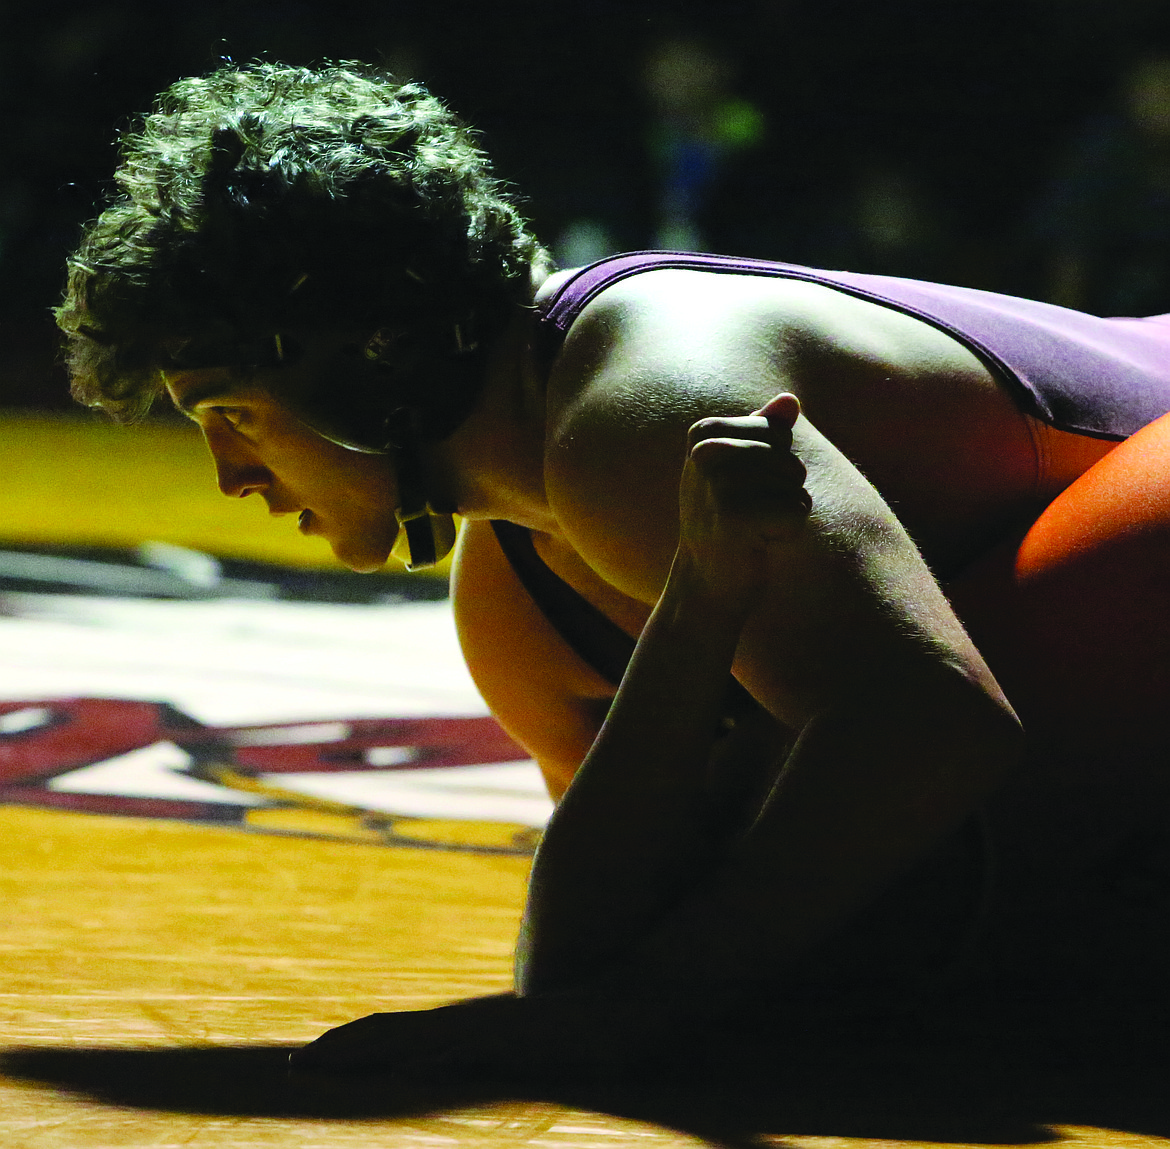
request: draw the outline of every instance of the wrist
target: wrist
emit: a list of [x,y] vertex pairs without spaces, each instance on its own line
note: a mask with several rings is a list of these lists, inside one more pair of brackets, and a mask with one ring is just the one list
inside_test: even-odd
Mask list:
[[714,579],[684,551],[680,550],[675,557],[660,601],[661,607],[679,624],[704,630],[709,628],[723,631],[730,630],[738,635],[758,599],[758,587],[742,585],[729,585],[724,581]]

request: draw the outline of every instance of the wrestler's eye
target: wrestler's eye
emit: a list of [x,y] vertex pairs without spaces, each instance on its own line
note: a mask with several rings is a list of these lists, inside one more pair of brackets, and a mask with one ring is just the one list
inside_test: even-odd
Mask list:
[[246,413],[241,409],[231,407],[219,406],[213,406],[205,409],[211,413],[221,418],[234,428],[238,429],[245,421],[246,417]]

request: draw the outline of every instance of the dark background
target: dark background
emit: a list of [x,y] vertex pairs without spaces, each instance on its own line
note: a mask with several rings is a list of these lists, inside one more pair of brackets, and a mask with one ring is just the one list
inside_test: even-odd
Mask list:
[[[66,254],[110,187],[116,130],[175,77],[257,57],[301,63],[332,59],[370,59],[420,79],[480,129],[501,173],[521,190],[538,232],[564,256],[660,245],[670,185],[688,180],[678,152],[711,108],[736,107],[748,125],[736,143],[693,156],[685,219],[692,241],[712,250],[949,281],[1107,310],[1113,299],[1094,290],[1110,273],[1078,255],[1095,223],[1068,206],[1089,183],[1104,204],[1128,178],[1139,184],[1145,230],[1138,239],[1154,284],[1133,306],[1170,312],[1167,138],[1140,144],[1138,160],[1119,143],[1119,88],[1130,68],[1170,47],[1170,5],[1164,0],[798,0],[506,2],[371,0],[219,2],[165,6],[156,0],[0,4],[0,360],[0,406],[68,407],[49,311],[59,292]],[[647,82],[655,58],[678,93],[694,82],[694,56],[713,64],[718,77],[681,113]],[[1098,210],[1111,218],[1128,218],[1125,207]]]

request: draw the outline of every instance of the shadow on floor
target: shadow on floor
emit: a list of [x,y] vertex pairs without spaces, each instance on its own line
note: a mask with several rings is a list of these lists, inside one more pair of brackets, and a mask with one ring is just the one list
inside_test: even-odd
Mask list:
[[583,1079],[580,1073],[539,1080],[411,1081],[376,1079],[342,1086],[287,1080],[288,1046],[177,1048],[20,1048],[0,1055],[0,1075],[72,1091],[112,1105],[210,1115],[348,1119],[415,1115],[500,1100],[550,1101],[659,1124],[726,1146],[758,1145],[756,1134],[823,1135],[938,1142],[1018,1144],[1049,1140],[1045,1125],[1081,1125],[1170,1138],[1170,1027],[1161,1011],[1087,1017],[1071,1002],[1058,1025],[1038,1016],[1018,1017],[1008,1029],[972,1015],[941,1028],[906,1017],[837,1036],[763,1043],[739,1040],[694,1058],[612,1078]]

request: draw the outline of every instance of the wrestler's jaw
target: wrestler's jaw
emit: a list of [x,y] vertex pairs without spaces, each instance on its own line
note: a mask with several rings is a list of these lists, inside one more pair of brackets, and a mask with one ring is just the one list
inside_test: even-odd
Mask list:
[[346,524],[331,523],[309,508],[305,508],[298,517],[298,530],[305,536],[317,536],[325,539],[338,561],[357,573],[374,573],[382,569],[388,560],[397,535],[397,523],[389,538],[383,530],[370,531],[354,530]]

